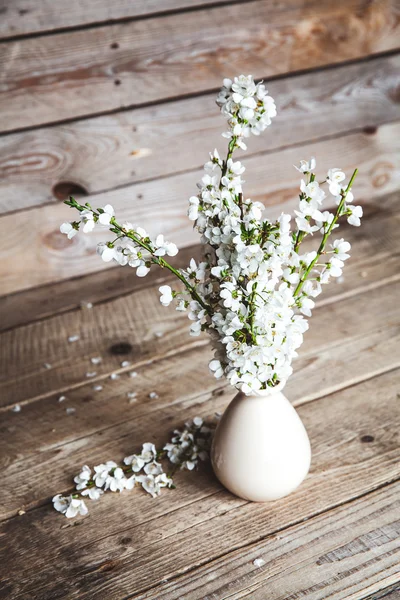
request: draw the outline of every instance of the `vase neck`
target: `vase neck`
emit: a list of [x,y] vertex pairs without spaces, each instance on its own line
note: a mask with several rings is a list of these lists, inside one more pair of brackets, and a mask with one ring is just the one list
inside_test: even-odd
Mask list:
[[239,392],[243,397],[247,397],[266,398],[274,396],[282,391],[286,384],[286,381],[283,381],[274,387],[270,387],[266,389],[262,390],[257,390],[253,392],[250,394],[245,394],[245,393],[241,391]]

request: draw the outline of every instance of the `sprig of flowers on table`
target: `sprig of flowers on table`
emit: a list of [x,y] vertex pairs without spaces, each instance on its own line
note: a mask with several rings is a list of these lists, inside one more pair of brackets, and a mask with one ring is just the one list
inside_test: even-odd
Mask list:
[[[82,228],[85,233],[93,230],[96,225],[108,228],[116,237],[112,241],[98,244],[98,252],[103,260],[134,267],[139,278],[145,276],[154,265],[170,270],[184,286],[175,290],[168,285],[160,286],[161,302],[165,307],[174,302],[178,311],[187,311],[191,322],[190,332],[194,337],[206,330],[211,336],[216,355],[209,365],[216,378],[225,376],[232,385],[249,394],[286,380],[292,372],[291,364],[303,339],[317,297],[330,279],[341,276],[344,263],[349,257],[350,244],[340,237],[328,245],[331,234],[339,225],[339,220],[345,218],[351,225],[359,226],[363,208],[353,205],[352,187],[357,169],[347,182],[345,173],[337,168],[331,168],[320,183],[315,172],[316,160],[302,161],[297,169],[301,174],[299,201],[293,224],[291,215],[283,213],[274,223],[263,216],[264,206],[244,196],[242,176],[246,168],[232,157],[236,149],[246,150],[245,141],[253,135],[260,135],[271,123],[276,114],[276,108],[263,83],[256,84],[251,76],[241,76],[225,80],[216,101],[228,123],[228,129],[223,135],[228,141],[227,155],[223,160],[215,149],[205,166],[198,193],[190,198],[188,216],[194,223],[204,245],[204,261],[198,264],[192,259],[187,269],[175,269],[165,258],[177,255],[178,249],[161,234],[153,240],[142,227],[128,223],[119,224],[110,205],[95,209],[88,203],[82,205],[72,198],[65,203],[79,212],[79,220],[61,225],[61,231],[71,238]],[[302,243],[309,235],[317,238],[315,251],[302,253]],[[327,202],[337,204],[333,212],[323,207]]]
[[[212,425],[207,426],[200,417],[196,417],[191,421],[186,423],[183,430],[175,430],[171,439],[162,449],[157,450],[153,443],[143,443],[141,454],[135,454],[125,457],[121,464],[111,461],[95,466],[92,471],[88,465],[83,466],[81,472],[73,479],[76,485],[74,491],[67,495],[58,494],[53,499],[53,507],[68,518],[73,518],[79,515],[86,515],[88,511],[85,500],[97,500],[106,492],[121,492],[125,490],[131,490],[135,487],[141,487],[154,498],[160,494],[162,488],[175,488],[172,477],[177,470],[193,470],[198,466],[199,460],[205,461],[208,459],[213,429]],[[165,472],[162,461],[170,463],[169,470]]]

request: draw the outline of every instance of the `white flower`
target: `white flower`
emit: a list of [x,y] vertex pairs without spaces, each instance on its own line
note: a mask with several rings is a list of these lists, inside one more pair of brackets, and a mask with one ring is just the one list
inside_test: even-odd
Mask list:
[[167,455],[169,460],[174,464],[178,464],[180,461],[181,454],[182,452],[181,448],[177,445],[173,443],[168,443],[164,446],[164,450],[167,451]]
[[103,490],[97,487],[91,487],[85,489],[81,492],[82,496],[87,496],[92,500],[98,500],[104,492],[103,491]]
[[307,218],[302,216],[302,213],[301,213],[297,211],[293,211],[297,214],[295,221],[297,226],[300,231],[304,231],[306,233],[311,234],[319,230],[321,228],[317,226],[319,225],[312,225]]
[[145,464],[145,462],[141,456],[137,455],[132,455],[124,458],[124,463],[131,466],[133,472],[138,472],[142,469]]
[[309,317],[312,315],[311,310],[315,306],[315,302],[309,298],[304,296],[299,299],[298,304],[301,312],[305,315]]
[[114,215],[114,211],[113,207],[109,204],[108,204],[104,206],[104,212],[100,214],[98,219],[100,224],[108,226],[110,223],[111,219]]
[[68,518],[73,518],[79,514],[83,516],[87,514],[88,510],[86,506],[84,501],[78,498],[74,498],[72,495],[65,497],[59,494],[52,498],[54,509],[63,514]]
[[114,492],[119,491],[121,492],[125,487],[125,483],[126,479],[122,469],[113,461],[107,461],[109,462],[94,467],[95,474],[93,478],[97,487]]
[[142,447],[142,451],[140,456],[145,463],[148,463],[155,460],[157,457],[157,451],[153,443],[144,443]]
[[300,172],[305,174],[315,170],[316,166],[316,161],[314,157],[313,157],[308,161],[302,160],[300,161],[300,165],[299,167],[295,166],[296,169]]
[[105,490],[109,489],[113,492],[119,491],[121,492],[125,487],[126,479],[123,471],[119,466],[111,472],[106,479],[104,486]]
[[190,220],[195,221],[196,221],[198,217],[199,201],[198,197],[194,196],[193,196],[189,199],[189,203],[190,205],[188,211],[188,216]]
[[151,269],[144,264],[143,264],[139,266],[136,271],[136,275],[139,277],[145,277],[148,273],[150,270]]
[[226,308],[230,308],[234,311],[238,311],[242,297],[242,293],[233,282],[226,282],[221,285],[220,297],[223,298],[223,304]]
[[138,476],[137,479],[141,484],[144,490],[148,493],[154,498],[160,494],[162,487],[172,486],[172,480],[164,473],[156,476],[150,475],[146,475]]
[[209,367],[212,372],[213,372],[214,376],[218,379],[222,377],[224,373],[221,363],[219,360],[213,360],[209,363]]
[[173,298],[172,290],[170,286],[166,285],[164,285],[158,288],[161,294],[160,301],[162,305],[167,307],[172,302]]
[[147,463],[144,468],[144,472],[148,475],[152,475],[154,476],[159,475],[164,472],[163,471],[162,466],[161,464],[154,461],[154,462]]
[[94,473],[93,479],[96,486],[102,488],[105,484],[109,476],[110,471],[117,468],[119,466],[113,461],[108,461],[107,463],[101,464],[94,467],[95,475]]
[[351,256],[347,253],[351,248],[351,247],[350,243],[346,241],[342,238],[343,239],[339,239],[335,240],[331,246],[332,247],[336,257],[343,261],[349,258]]
[[356,226],[360,226],[361,222],[360,220],[363,214],[363,211],[361,206],[347,206],[347,212],[348,216],[347,220],[350,225]]
[[94,229],[95,225],[94,216],[93,212],[88,209],[84,209],[80,214],[81,220],[83,224],[83,232],[86,233],[90,232]]
[[336,277],[340,277],[342,274],[342,268],[344,265],[343,261],[338,258],[334,257],[332,257],[329,262],[329,271],[331,276]]
[[329,185],[329,191],[334,197],[338,196],[341,192],[342,188],[341,183],[345,178],[345,173],[337,168],[333,168],[328,171],[327,178],[327,182]]
[[100,242],[97,246],[97,252],[101,257],[104,262],[109,262],[115,259],[116,255],[115,248],[109,246],[105,243]]
[[64,222],[60,227],[60,232],[67,235],[68,239],[71,239],[77,234],[78,230],[74,228],[72,224],[68,222]]
[[76,487],[77,490],[81,490],[87,487],[87,484],[91,477],[91,469],[86,465],[85,464],[82,468],[81,472],[74,478],[74,482],[77,484]]
[[325,193],[319,185],[318,181],[309,182],[307,185],[304,180],[301,180],[300,190],[304,195],[307,198],[314,200],[320,205],[325,197]]
[[155,243],[156,250],[153,255],[161,257],[166,255],[170,256],[174,256],[178,253],[178,249],[176,245],[172,243],[168,242],[164,240],[164,236],[161,234],[157,236]]

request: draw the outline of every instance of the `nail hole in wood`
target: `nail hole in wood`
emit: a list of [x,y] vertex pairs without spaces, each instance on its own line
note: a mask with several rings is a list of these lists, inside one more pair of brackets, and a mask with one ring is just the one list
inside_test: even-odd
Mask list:
[[365,435],[361,437],[361,442],[364,443],[369,443],[373,442],[375,438],[371,435]]
[[119,44],[117,42],[113,42],[110,46],[111,49],[117,49],[119,48]]
[[375,135],[377,132],[377,127],[375,126],[368,126],[364,128],[364,133],[368,135]]
[[109,350],[111,354],[118,355],[125,355],[130,353],[133,349],[132,345],[130,343],[126,342],[122,342],[112,345]]
[[55,198],[62,201],[67,200],[71,196],[77,197],[77,198],[88,195],[88,191],[81,185],[73,182],[65,181],[61,181],[53,186],[52,192]]
[[121,80],[120,79],[116,79],[115,81],[114,79],[114,83],[117,87],[118,86],[121,84]]
[[121,538],[120,543],[122,545],[128,545],[132,540],[132,538],[127,536],[128,537],[125,537]]

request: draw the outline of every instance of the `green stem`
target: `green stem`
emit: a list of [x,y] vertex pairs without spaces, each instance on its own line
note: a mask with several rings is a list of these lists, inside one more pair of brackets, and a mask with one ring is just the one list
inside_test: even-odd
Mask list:
[[298,296],[310,272],[317,262],[324,250],[329,236],[332,230],[338,219],[341,215],[342,209],[348,193],[353,183],[359,169],[355,169],[349,182],[343,194],[337,210],[335,215],[332,221],[324,235],[317,251],[317,255],[316,256],[307,268],[303,274],[294,292],[294,297]]
[[[120,232],[122,236],[129,238],[139,246],[143,248],[151,254],[153,262],[163,268],[167,269],[177,277],[186,287],[193,299],[197,301],[208,314],[211,314],[211,308],[204,302],[195,289],[178,270],[173,267],[163,258],[154,255],[154,251],[150,244],[144,241],[133,233],[125,230],[117,222],[113,216],[110,221],[110,225],[114,228],[113,232],[116,233]],[[82,212],[83,210],[90,209],[94,214],[98,219],[99,213],[91,207],[88,203],[84,206],[80,205],[73,197],[70,197],[69,201],[65,201],[65,204]]]

